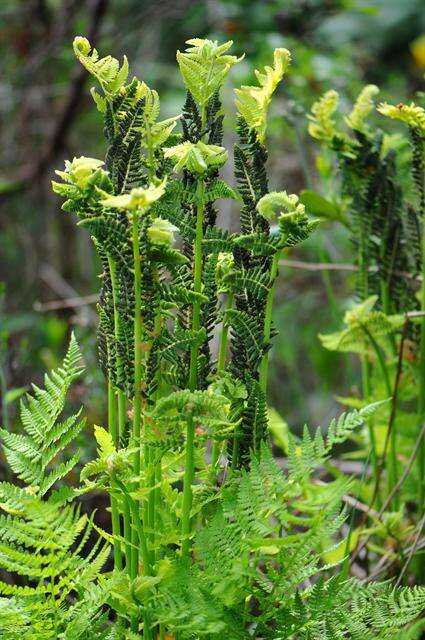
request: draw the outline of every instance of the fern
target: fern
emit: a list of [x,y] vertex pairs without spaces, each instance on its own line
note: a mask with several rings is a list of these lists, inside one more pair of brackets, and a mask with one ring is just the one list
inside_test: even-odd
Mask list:
[[[108,425],[94,427],[98,455],[81,469],[81,488],[49,492],[54,482],[62,478],[76,461],[73,457],[51,470],[53,460],[81,429],[80,414],[58,423],[64,400],[51,408],[51,425],[38,440],[32,432],[5,435],[8,458],[28,488],[0,483],[0,500],[5,514],[0,520],[0,556],[6,569],[28,579],[25,584],[0,587],[11,599],[16,622],[29,633],[44,623],[45,637],[83,637],[124,639],[165,637],[192,638],[321,638],[394,637],[413,627],[423,605],[423,590],[396,590],[385,584],[366,587],[326,560],[347,546],[344,501],[353,484],[345,476],[322,483],[319,474],[327,467],[332,447],[357,437],[356,429],[372,417],[376,404],[333,419],[325,436],[305,430],[301,439],[288,435],[288,455],[283,469],[274,461],[268,444],[269,416],[267,405],[268,358],[275,332],[271,316],[281,254],[308,238],[316,226],[297,195],[269,190],[267,177],[266,118],[272,96],[290,63],[289,51],[276,49],[271,66],[256,74],[259,86],[237,89],[237,142],[234,152],[236,188],[219,177],[229,155],[223,143],[222,88],[231,68],[242,59],[230,53],[231,44],[193,38],[177,59],[187,93],[181,116],[160,120],[160,99],[155,90],[136,78],[127,83],[128,67],[109,56],[101,59],[85,38],[75,39],[77,58],[99,83],[104,95],[92,92],[97,106],[103,114],[107,149],[105,161],[83,157],[67,162],[53,186],[64,206],[91,235],[100,258],[102,288],[99,305],[99,353],[108,386]],[[362,275],[379,263],[380,281],[392,292],[402,285],[395,272],[406,267],[406,237],[419,239],[415,202],[405,220],[395,161],[387,142],[366,124],[376,88],[367,87],[346,121],[353,135],[340,131],[336,119],[337,95],[331,92],[313,108],[310,130],[337,153],[346,192],[352,198]],[[366,349],[372,338],[380,355],[380,340],[401,328],[401,315],[373,305],[383,301],[371,295],[376,282],[362,281],[365,302],[346,315],[347,330],[326,338],[331,348]],[[106,491],[110,496],[111,532],[102,530],[81,512],[72,498],[89,491]],[[240,233],[230,233],[217,226],[218,200],[231,198],[240,209]],[[112,545],[115,565],[110,575],[100,573]],[[46,398],[37,388],[26,410],[44,403]],[[415,190],[420,194],[420,157],[415,158]],[[11,633],[9,617],[0,605],[0,620]],[[99,536],[89,549],[94,530]],[[59,387],[63,396],[69,382]]]
[[[329,91],[314,105],[310,116],[309,131],[312,136],[334,151],[337,157],[341,176],[341,193],[343,198],[348,199],[351,222],[352,238],[357,250],[357,261],[359,268],[357,287],[358,296],[362,300],[373,294],[377,294],[380,307],[387,313],[418,308],[412,281],[403,275],[413,267],[413,273],[419,268],[411,264],[412,255],[421,251],[417,236],[410,234],[417,224],[414,220],[419,214],[417,207],[407,204],[404,194],[406,186],[396,167],[394,151],[389,140],[380,129],[372,127],[367,120],[374,107],[373,100],[379,89],[373,85],[367,85],[360,94],[350,114],[345,117],[345,122],[355,135],[348,135],[339,125],[337,118],[338,94],[334,91]],[[383,114],[410,122],[412,127],[420,127],[420,108],[400,106],[400,108],[382,104],[377,109]],[[369,273],[376,268],[376,274]]]
[[[45,376],[45,389],[41,389],[33,385],[33,395],[27,395],[26,401],[21,401],[21,420],[26,434],[17,434],[1,430],[5,455],[9,464],[16,475],[27,484],[33,486],[38,495],[44,496],[54,483],[60,480],[69,473],[78,461],[77,454],[61,464],[57,464],[57,457],[77,436],[84,427],[85,421],[79,419],[81,411],[61,422],[58,419],[63,410],[67,393],[71,384],[82,372],[81,354],[74,336],[72,336],[69,347],[61,368]],[[53,460],[57,465],[55,469],[48,471]]]
[[188,47],[184,53],[177,51],[177,59],[184,82],[188,90],[197,101],[203,109],[222,84],[232,66],[241,60],[236,57],[226,53],[232,45],[232,41],[219,45],[216,41],[206,40],[196,38],[187,41]]
[[[57,421],[64,408],[66,396],[71,384],[82,372],[81,353],[73,335],[61,367],[45,376],[45,390],[33,386],[34,392],[21,402],[21,418],[24,435],[2,431],[5,453],[12,470],[27,485],[24,489],[5,482],[0,483],[1,508],[3,512],[0,516],[0,566],[8,575],[8,581],[0,581],[0,592],[12,606],[13,616],[0,605],[0,627],[3,637],[12,638],[78,638],[91,631],[93,638],[99,637],[93,630],[103,628],[101,609],[108,597],[110,587],[94,585],[109,556],[109,545],[102,545],[100,538],[87,549],[87,544],[92,535],[93,523],[86,515],[82,515],[79,507],[65,504],[75,496],[74,490],[47,493],[55,483],[63,479],[73,468],[78,460],[77,454],[62,463],[57,462],[58,457],[76,437],[84,426],[84,420],[78,420],[80,412],[61,422]],[[69,600],[75,601],[72,605],[64,607]],[[51,470],[53,459],[56,465]]]
[[346,328],[339,332],[319,336],[324,346],[330,350],[364,353],[369,349],[371,338],[378,341],[380,337],[390,335],[401,329],[404,323],[404,317],[401,315],[386,315],[380,311],[375,311],[373,308],[377,300],[377,296],[372,296],[355,306],[345,314],[344,321]]
[[287,69],[290,63],[290,52],[286,49],[281,49],[274,50],[274,62],[273,67],[266,66],[263,72],[256,70],[255,73],[259,83],[260,87],[250,86],[243,86],[239,89],[235,89],[236,97],[236,104],[237,110],[250,129],[255,130],[261,143],[264,141],[266,129],[266,120],[267,112],[271,99],[272,95]]

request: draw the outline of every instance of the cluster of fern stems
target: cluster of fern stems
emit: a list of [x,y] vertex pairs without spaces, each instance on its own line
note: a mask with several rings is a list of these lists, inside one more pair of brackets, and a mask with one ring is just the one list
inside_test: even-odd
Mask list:
[[[194,37],[176,57],[187,93],[181,114],[161,121],[159,94],[137,78],[128,81],[128,59],[102,58],[85,37],[74,39],[75,56],[98,83],[90,92],[102,117],[107,144],[105,160],[82,156],[66,162],[52,188],[64,200],[62,208],[90,233],[101,263],[98,332],[99,360],[107,386],[108,425],[94,427],[98,456],[81,467],[78,486],[61,482],[78,464],[79,456],[68,448],[86,426],[79,412],[62,420],[68,388],[82,373],[82,358],[74,335],[61,367],[46,376],[44,389],[35,386],[21,405],[22,434],[2,430],[6,459],[22,485],[0,482],[0,561],[17,582],[0,582],[0,629],[6,640],[106,640],[227,638],[364,640],[418,638],[423,626],[418,617],[425,604],[425,589],[364,582],[348,576],[353,536],[353,517],[346,532],[343,503],[352,484],[331,465],[332,447],[353,438],[367,425],[378,501],[381,471],[374,422],[389,403],[373,396],[373,367],[380,369],[387,397],[393,395],[387,350],[395,357],[402,305],[419,306],[411,290],[395,309],[393,270],[405,271],[407,256],[400,250],[397,265],[387,265],[386,242],[381,241],[379,258],[389,277],[371,281],[369,268],[379,260],[370,242],[371,228],[363,213],[371,205],[379,227],[388,197],[370,184],[370,167],[376,165],[387,188],[395,186],[390,164],[381,162],[379,142],[363,124],[371,100],[362,96],[350,117],[356,139],[336,131],[331,115],[337,106],[331,94],[312,109],[311,133],[338,153],[344,196],[350,198],[358,244],[360,304],[346,314],[347,329],[320,338],[328,349],[357,352],[362,360],[363,400],[330,424],[326,433],[305,429],[301,437],[286,433],[284,470],[272,459],[267,400],[270,349],[275,332],[273,307],[280,260],[286,250],[306,240],[318,224],[297,195],[268,188],[266,130],[269,104],[291,61],[289,50],[275,49],[272,64],[256,72],[256,83],[236,89],[235,187],[219,177],[229,155],[223,144],[222,90],[232,68],[243,59],[229,53],[232,45]],[[102,530],[91,516],[81,515],[80,496],[96,491],[109,493],[112,532]],[[416,420],[422,425],[425,414],[425,317],[420,330],[419,388]],[[415,181],[423,211],[423,139],[419,125],[410,123],[415,149]],[[229,198],[239,220],[239,231],[233,234],[216,225],[218,202]],[[389,493],[397,488],[400,468],[397,456],[398,436],[395,425],[390,430]],[[423,506],[424,441],[419,458],[419,507]],[[425,232],[421,246],[423,281],[420,309],[425,312]],[[316,469],[329,470],[330,481],[317,481]]]

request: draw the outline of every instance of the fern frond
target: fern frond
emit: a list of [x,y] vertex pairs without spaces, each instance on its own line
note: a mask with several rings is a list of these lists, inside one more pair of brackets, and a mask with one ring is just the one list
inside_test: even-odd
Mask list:
[[264,141],[266,129],[266,121],[268,109],[271,101],[272,96],[287,70],[289,66],[291,58],[290,53],[287,49],[279,48],[274,50],[273,67],[266,66],[262,72],[256,70],[255,73],[260,86],[243,86],[239,89],[235,89],[236,97],[236,107],[239,114],[245,121],[249,128],[255,131],[260,142]]
[[193,39],[186,41],[189,46],[184,52],[177,51],[177,61],[185,84],[188,90],[199,103],[201,107],[205,107],[209,100],[222,85],[231,67],[242,59],[226,53],[233,44],[232,40],[220,45],[215,41],[199,39]]
[[365,353],[370,345],[370,339],[375,340],[394,333],[402,327],[404,323],[404,316],[400,315],[387,315],[380,311],[372,310],[377,300],[377,296],[372,296],[363,302],[355,306],[345,314],[344,321],[346,328],[339,332],[325,335],[319,335],[320,340],[325,348],[336,351]]
[[[128,75],[128,61],[125,55],[121,68],[118,61],[110,55],[100,59],[96,49],[92,48],[90,42],[84,37],[78,36],[74,38],[73,46],[75,55],[79,61],[98,81],[107,94],[115,94],[125,82]],[[102,111],[104,107],[104,102],[96,96],[95,101]]]
[[83,372],[81,354],[74,335],[72,335],[67,353],[60,368],[45,377],[45,389],[41,389],[33,385],[33,393],[21,401],[21,420],[26,434],[16,434],[1,430],[6,458],[15,474],[27,484],[36,487],[41,496],[47,492],[53,484],[67,475],[78,461],[78,455],[74,455],[68,460],[56,466],[53,471],[48,471],[54,459],[72,442],[85,426],[85,420],[78,420],[81,411],[60,423],[56,422],[63,410],[67,393],[71,384]]
[[374,103],[373,99],[379,92],[379,88],[375,85],[366,85],[362,90],[357,99],[350,114],[344,119],[347,125],[354,130],[363,132],[367,132],[367,125],[365,121],[370,112],[374,109]]

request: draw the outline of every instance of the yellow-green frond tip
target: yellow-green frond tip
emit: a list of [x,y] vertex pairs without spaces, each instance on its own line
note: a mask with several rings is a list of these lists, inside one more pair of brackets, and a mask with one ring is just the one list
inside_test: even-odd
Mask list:
[[238,113],[245,121],[249,128],[256,131],[258,139],[263,143],[266,131],[267,115],[272,96],[287,70],[291,61],[291,54],[286,48],[278,48],[274,50],[273,63],[273,67],[265,66],[262,71],[256,70],[255,73],[260,86],[243,86],[235,90],[236,96],[235,102]]
[[313,105],[311,110],[311,114],[308,115],[309,122],[308,129],[309,133],[312,137],[322,141],[328,141],[332,139],[336,133],[335,123],[333,117],[339,102],[339,94],[334,90],[329,90],[322,95]]
[[390,118],[401,121],[412,127],[417,128],[423,133],[425,133],[425,109],[412,102],[409,105],[402,103],[395,105],[391,105],[385,102],[379,104],[377,108],[378,112]]
[[106,207],[127,209],[129,210],[146,209],[155,202],[160,199],[165,191],[166,183],[166,177],[159,185],[152,184],[145,188],[133,188],[130,193],[113,196],[108,195],[102,199],[102,204]]
[[366,85],[360,93],[356,101],[350,114],[345,119],[346,124],[352,129],[357,131],[364,132],[367,128],[365,121],[367,117],[374,108],[375,105],[374,98],[379,92],[379,88],[375,85],[371,84],[370,85]]
[[[128,75],[129,67],[127,58],[124,55],[121,67],[118,60],[109,55],[99,59],[99,55],[96,49],[92,47],[88,39],[82,36],[75,36],[73,43],[73,48],[75,56],[91,75],[97,79],[105,93],[112,95],[116,93],[126,81]],[[99,109],[101,107],[100,102],[93,96]]]

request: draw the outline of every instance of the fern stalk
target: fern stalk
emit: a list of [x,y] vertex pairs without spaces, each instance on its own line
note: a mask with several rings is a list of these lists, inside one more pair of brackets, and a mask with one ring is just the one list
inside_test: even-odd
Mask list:
[[[119,539],[121,535],[120,519],[118,507],[116,499],[111,492],[110,496],[111,510],[111,515],[112,531],[114,539],[114,567],[120,571],[122,570],[122,562],[121,545]],[[116,412],[115,391],[111,382],[109,380],[108,387],[108,418],[109,430],[116,448],[118,447],[117,427],[116,418]]]
[[[114,313],[114,325],[115,337],[118,344],[119,338],[119,320],[118,300],[119,294],[116,273],[116,266],[114,261],[111,256],[108,256],[108,262],[110,270],[113,297]],[[123,517],[124,519],[124,529],[125,547],[126,567],[130,572],[131,560],[131,527],[130,512],[124,503]],[[125,429],[126,417],[126,398],[123,390],[117,388],[118,406],[118,442],[123,437]],[[117,355],[117,367],[118,377],[122,372],[122,365],[120,357]]]
[[[186,443],[186,453],[182,511],[182,557],[188,556],[190,545],[189,535],[191,526],[190,515],[193,497],[192,485],[194,477],[194,422],[192,416],[187,420]],[[202,178],[198,178],[196,193],[196,231],[194,247],[194,293],[202,293],[202,251],[205,185]],[[197,342],[190,350],[189,388],[192,392],[196,390],[198,377],[197,372],[199,346]],[[192,307],[192,331],[199,331],[200,327],[201,309],[199,300],[195,300]]]
[[[232,291],[229,291],[227,295],[227,299],[221,333],[220,337],[218,358],[217,365],[217,375],[219,376],[223,374],[225,370],[226,358],[228,339],[229,326],[226,320],[226,312],[232,309],[234,295]],[[215,476],[215,471],[220,454],[221,447],[221,443],[215,440],[213,444],[211,460],[211,479],[214,480]]]
[[[417,418],[419,429],[422,429],[425,417],[425,317],[423,317],[421,322],[420,341],[419,366],[419,385],[418,408]],[[421,444],[418,454],[419,485],[418,498],[419,514],[422,515],[425,507],[425,444],[423,438]],[[422,234],[422,276],[421,299],[421,310],[425,313],[425,221],[423,221]]]
[[[142,354],[141,350],[142,332],[141,301],[142,292],[141,281],[141,262],[139,240],[139,215],[137,211],[134,211],[132,217],[132,235],[134,270],[134,293],[135,297],[134,310],[134,386],[133,409],[133,446],[135,449],[133,461],[133,470],[136,477],[140,477],[140,453],[141,418],[142,404],[141,392],[142,370]],[[138,551],[137,546],[133,546],[131,562],[133,568],[135,567],[137,573],[138,561]],[[138,513],[135,520],[133,516],[133,530],[132,537],[134,545],[134,540],[137,535],[136,528],[140,517]]]
[[[148,520],[151,531],[151,539],[152,547],[155,548],[155,537],[156,515],[157,508],[160,502],[160,494],[161,496],[160,484],[162,476],[162,462],[160,454],[159,457],[151,460],[151,465],[150,472],[148,476],[148,485],[150,489],[148,497]],[[158,309],[154,321],[154,335],[157,336],[160,332],[162,324],[162,320],[159,308]],[[151,397],[154,404],[158,398],[158,391],[156,388]],[[152,552],[155,558],[155,551]]]
[[[361,324],[362,329],[369,340],[375,353],[381,369],[386,389],[386,394],[389,399],[392,395],[392,391],[388,369],[381,349],[374,337],[365,325]],[[390,462],[388,472],[388,481],[390,492],[396,484],[398,479],[397,460],[397,433],[394,423],[391,429],[389,454]],[[398,498],[395,495],[394,500],[394,508],[397,509]],[[380,473],[378,468],[378,484]],[[382,464],[386,464],[386,460],[384,460]],[[378,487],[378,497],[379,495],[379,485]]]
[[[273,257],[270,274],[270,279],[271,285],[268,291],[265,310],[264,333],[264,344],[266,345],[270,342],[272,318],[273,304],[275,292],[279,261],[281,255],[281,251],[277,250]],[[264,355],[261,362],[259,375],[260,387],[265,395],[267,391],[269,356],[268,350]]]
[[[130,512],[136,532],[136,543],[138,538],[138,540],[144,566],[144,574],[149,576],[153,574],[147,545],[147,541],[139,513],[139,507],[136,501],[133,500],[124,484],[113,474],[113,483],[120,489],[124,499],[124,510]],[[152,636],[149,624],[149,618],[145,612],[144,619],[144,639],[151,640]],[[132,561],[131,566],[130,577],[134,580],[137,576],[137,568]],[[137,632],[139,625],[139,619],[136,617],[132,619],[132,631]]]
[[[115,338],[118,345],[120,335],[120,326],[119,328],[120,319],[118,306],[119,292],[116,271],[116,265],[112,257],[108,255],[108,261],[112,287],[114,311],[114,324]],[[125,430],[126,418],[126,400],[124,391],[117,389],[118,407],[118,443],[123,438]],[[122,377],[123,369],[121,358],[117,354],[117,369],[118,377]]]
[[[359,276],[360,288],[365,300],[368,295],[369,286],[368,277],[368,266],[365,257],[365,242],[363,229],[362,227],[360,237],[358,258],[359,270]],[[380,503],[379,480],[379,464],[378,460],[376,439],[373,422],[373,418],[368,418],[367,423],[371,448],[371,456],[374,485],[377,485],[377,498],[378,506]],[[363,399],[367,400],[369,398],[371,386],[370,381],[370,368],[366,353],[361,358],[361,371]]]
[[[422,281],[420,301],[421,309],[425,313],[425,170],[424,147],[424,134],[417,129],[411,128],[411,138],[413,151],[412,164],[413,162],[412,171],[414,181],[418,195],[419,209],[422,224],[421,243],[421,263]],[[422,429],[425,418],[425,317],[423,317],[421,322],[420,339],[419,372],[418,413],[417,417],[419,433]],[[424,439],[422,439],[418,455],[419,486],[418,497],[419,516],[422,516],[425,508],[425,444]],[[425,563],[422,561],[422,569]]]

